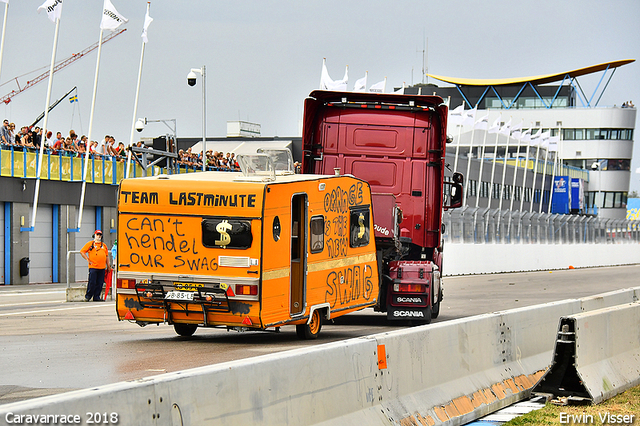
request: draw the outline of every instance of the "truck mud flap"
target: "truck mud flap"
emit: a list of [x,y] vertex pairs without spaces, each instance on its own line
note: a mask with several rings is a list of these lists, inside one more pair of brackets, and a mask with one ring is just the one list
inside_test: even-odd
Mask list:
[[224,289],[213,287],[197,287],[193,294],[193,300],[169,300],[165,299],[167,292],[164,287],[171,288],[173,287],[160,284],[152,284],[136,283],[135,288],[136,294],[138,298],[138,302],[142,308],[153,309],[163,309],[167,314],[167,321],[172,324],[171,313],[182,313],[186,315],[203,315],[203,321],[205,326],[207,326],[207,316],[209,312],[223,313],[227,313],[231,312],[228,296]]
[[415,320],[427,322],[430,322],[431,318],[431,308],[429,307],[420,308],[410,307],[401,307],[387,306],[387,320]]

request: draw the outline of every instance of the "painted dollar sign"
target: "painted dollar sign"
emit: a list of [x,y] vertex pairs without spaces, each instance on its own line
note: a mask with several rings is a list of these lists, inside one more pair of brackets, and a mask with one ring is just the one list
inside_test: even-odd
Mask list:
[[225,247],[232,241],[227,231],[232,229],[232,225],[228,223],[228,220],[224,220],[216,226],[216,230],[220,235],[220,240],[215,240],[215,245]]
[[357,235],[357,238],[360,239],[364,236],[365,232],[365,228],[364,223],[365,218],[363,213],[360,213],[359,218],[358,216],[359,231]]

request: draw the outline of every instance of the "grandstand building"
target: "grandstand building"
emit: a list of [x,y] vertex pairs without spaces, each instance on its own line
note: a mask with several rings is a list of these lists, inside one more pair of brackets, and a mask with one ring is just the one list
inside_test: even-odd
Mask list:
[[[601,106],[599,102],[616,69],[635,60],[621,60],[550,75],[522,78],[479,80],[428,75],[453,86],[445,87],[429,84],[405,88],[405,93],[437,94],[447,100],[451,110],[464,103],[466,110],[477,108],[474,119],[467,125],[448,125],[448,134],[454,140],[447,148],[458,171],[463,173],[467,182],[466,204],[470,206],[509,209],[540,212],[551,212],[553,174],[581,178],[584,182],[584,193],[582,213],[595,213],[604,218],[621,219],[626,218],[626,204],[631,174],[630,168],[637,108],[621,99],[621,105]],[[557,152],[538,148],[503,134],[494,134],[482,129],[474,129],[474,122],[488,115],[488,127],[497,121],[501,127],[510,122],[512,127],[522,124],[523,131],[531,128],[534,134],[539,131],[558,137]],[[602,72],[600,82],[592,94],[585,94],[578,80],[583,76]],[[480,158],[492,163],[495,157],[498,163],[496,168],[484,165],[480,179]],[[506,161],[508,170],[503,174],[502,165]],[[533,170],[537,166],[539,172],[535,180]],[[513,186],[514,171],[517,182]],[[523,171],[528,167],[528,175]]]

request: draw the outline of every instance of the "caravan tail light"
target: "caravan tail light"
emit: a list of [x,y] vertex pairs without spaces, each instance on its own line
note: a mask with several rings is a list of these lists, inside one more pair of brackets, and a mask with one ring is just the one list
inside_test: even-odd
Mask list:
[[236,284],[236,295],[249,295],[254,296],[258,294],[258,286],[256,285],[248,285]]
[[135,288],[136,281],[132,279],[117,279],[117,288],[128,288],[132,289]]
[[425,293],[426,291],[426,286],[423,284],[394,284],[393,288],[394,292],[417,293]]

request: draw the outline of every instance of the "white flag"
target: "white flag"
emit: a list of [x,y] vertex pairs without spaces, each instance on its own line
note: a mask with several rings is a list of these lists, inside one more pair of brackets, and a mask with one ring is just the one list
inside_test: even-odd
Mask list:
[[532,134],[530,138],[530,145],[536,147],[540,146],[542,141],[541,138],[542,133],[542,129],[539,129],[537,133],[536,134]]
[[489,127],[488,133],[498,133],[500,129],[500,124],[501,116],[499,116],[494,122],[490,128]]
[[525,120],[521,120],[521,122],[511,128],[512,136],[513,137],[519,139],[521,138],[522,134],[521,129],[522,131],[523,121]]
[[474,125],[475,121],[475,118],[477,110],[477,106],[472,109],[466,110],[464,111],[462,120],[461,124],[466,125]]
[[345,72],[344,76],[342,80],[337,80],[333,82],[333,86],[330,90],[343,91],[347,91],[348,77],[348,66],[346,66]]
[[37,9],[39,14],[40,10],[46,10],[49,19],[55,23],[56,19],[60,19],[61,15],[62,5],[62,0],[47,0]]
[[486,130],[488,129],[488,114],[479,119],[474,125],[474,127],[475,129]]
[[7,0],[0,0],[0,2],[3,2],[8,4],[9,1]]
[[448,121],[449,124],[462,124],[462,122],[464,118],[464,104],[462,104],[452,110],[449,110],[449,114]]
[[557,136],[553,136],[548,139],[548,148],[549,152],[557,152],[558,150],[558,144],[560,139],[558,134]]
[[367,74],[366,72],[364,77],[357,80],[356,80],[353,92],[365,92],[366,90],[367,82],[367,78],[368,72]]
[[510,134],[511,126],[511,119],[509,119],[509,121],[502,127],[500,129],[498,133],[509,136],[508,135]]
[[323,62],[321,74],[320,89],[323,90],[331,90],[334,84],[333,80],[330,78],[326,65],[326,60],[327,59],[323,58]]
[[110,0],[104,0],[103,14],[100,26],[101,29],[107,29],[113,31],[117,29],[121,25],[129,21],[124,17],[117,11],[113,5]]
[[385,79],[383,81],[376,83],[369,88],[369,92],[384,93],[385,93],[386,83],[386,76]]
[[527,143],[530,143],[531,141],[531,133],[532,129],[531,128],[529,129],[523,133],[522,132],[521,140]]
[[153,20],[154,19],[149,16],[148,9],[147,11],[144,22],[143,31],[141,36],[142,38],[144,43],[148,43],[147,32],[148,28],[150,24]]
[[402,87],[395,91],[393,92],[396,94],[404,94],[405,90],[405,83],[404,81]]

